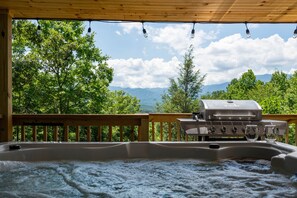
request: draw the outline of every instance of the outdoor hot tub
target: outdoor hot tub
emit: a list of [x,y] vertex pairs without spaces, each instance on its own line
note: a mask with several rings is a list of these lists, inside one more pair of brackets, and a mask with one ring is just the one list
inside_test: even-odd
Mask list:
[[6,143],[0,145],[0,197],[130,197],[199,197],[203,196],[220,197],[224,196],[231,197],[257,197],[261,196],[284,197],[297,197],[297,147],[277,142],[273,143],[268,143],[264,141],[250,142],[246,141],[228,142],[219,142],[148,142],[126,143]]
[[207,161],[218,161],[228,159],[263,159],[271,161],[271,165],[273,169],[289,173],[297,173],[297,147],[278,142],[274,143],[267,143],[264,141],[251,142],[243,141],[235,142],[151,142],[125,143],[16,143],[9,143],[0,145],[0,161],[28,161],[32,162],[41,161],[101,161],[139,159],[159,160],[160,159],[195,159]]

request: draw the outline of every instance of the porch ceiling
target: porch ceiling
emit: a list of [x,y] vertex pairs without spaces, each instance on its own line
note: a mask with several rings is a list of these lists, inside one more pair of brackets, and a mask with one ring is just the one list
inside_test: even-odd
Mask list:
[[130,21],[172,22],[196,22],[219,23],[236,23],[240,22],[263,23],[297,23],[297,0],[0,0],[0,9],[9,9],[13,18],[34,19],[38,18],[43,19],[52,19],[105,20]]

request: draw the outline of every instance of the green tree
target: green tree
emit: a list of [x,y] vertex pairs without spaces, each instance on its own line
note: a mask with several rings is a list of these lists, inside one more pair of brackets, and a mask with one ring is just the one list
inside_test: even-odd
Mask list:
[[248,99],[248,92],[256,87],[257,83],[256,77],[253,72],[253,71],[249,69],[247,72],[243,73],[241,77],[238,79],[233,79],[229,85],[227,87],[227,93],[228,99]]
[[198,96],[201,91],[202,85],[206,75],[201,75],[200,70],[195,71],[195,66],[193,62],[194,57],[193,54],[193,46],[192,45],[184,55],[184,62],[179,67],[179,71],[177,80],[173,79],[170,79],[170,86],[167,93],[162,96],[162,103],[158,103],[156,109],[160,112],[177,112],[182,113],[191,112],[198,109]]
[[289,87],[288,77],[288,75],[281,71],[277,71],[273,73],[271,79],[269,83],[273,85],[273,87],[276,87],[277,89],[277,93],[275,93],[283,98],[284,98],[286,92]]
[[[270,81],[264,84],[264,82],[261,89],[254,89],[250,94],[250,98],[255,100],[259,102],[259,103],[263,109],[263,113],[272,114],[279,114],[284,113],[285,107],[286,106],[284,98],[286,93],[289,86],[288,77],[287,79],[287,74],[284,73],[279,71],[277,71],[273,73]],[[255,95],[258,95],[258,97],[254,98]]]
[[105,104],[106,108],[104,113],[109,114],[126,114],[138,112],[140,111],[140,102],[137,98],[132,96],[121,90],[119,91],[113,91],[108,93],[108,99],[106,103]]
[[[90,35],[85,35],[83,22],[79,21],[58,21],[40,20],[39,23],[42,30],[38,31],[37,24],[26,20],[14,20],[13,23],[13,93],[13,109],[14,113],[105,113],[109,112],[106,108],[106,104],[111,103],[108,97],[112,97],[108,87],[113,78],[113,69],[107,65],[108,56],[102,54],[101,50],[95,46],[94,33]],[[140,101],[134,100],[129,96],[119,94],[116,99],[125,103],[129,102],[136,107]],[[129,113],[134,113],[139,110],[135,108]],[[117,113],[123,113],[118,110]]]
[[35,38],[26,32],[31,32],[36,30],[36,27],[31,22],[22,20],[17,22],[14,19],[13,24],[13,33],[12,60],[13,71],[12,74],[13,82],[13,111],[20,113],[34,113],[38,112],[36,97],[34,96],[36,91],[39,87],[38,88],[37,78],[40,68],[39,68],[37,60],[33,59],[31,55],[27,53],[28,49],[33,45],[29,40]]
[[286,104],[285,113],[297,113],[297,72],[296,70],[289,80],[289,87],[286,92],[285,96],[285,100]]
[[201,99],[219,99],[221,100],[228,99],[227,96],[227,94],[225,90],[217,90],[219,91],[214,91],[210,93],[209,92],[201,96]]

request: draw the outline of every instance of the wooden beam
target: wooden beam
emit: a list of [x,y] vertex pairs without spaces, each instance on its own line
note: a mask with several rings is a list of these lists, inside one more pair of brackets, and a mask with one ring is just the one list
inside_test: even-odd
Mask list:
[[12,47],[11,43],[12,33],[12,18],[8,10],[0,10],[0,114],[2,115],[2,119],[0,119],[0,142],[5,142],[12,141],[13,137],[12,126]]
[[13,18],[24,19],[50,19],[101,20],[135,21],[170,22],[192,22],[227,23],[242,23],[246,21],[250,23],[297,23],[296,15],[297,9],[297,0],[207,0],[200,1],[196,0],[99,0],[37,0],[0,0],[0,8],[10,10],[13,14]]

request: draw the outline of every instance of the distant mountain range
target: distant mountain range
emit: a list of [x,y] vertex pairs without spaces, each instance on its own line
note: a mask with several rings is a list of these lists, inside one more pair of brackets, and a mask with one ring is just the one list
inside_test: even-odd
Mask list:
[[[225,83],[217,84],[207,85],[203,86],[202,91],[202,95],[208,92],[210,93],[214,91],[223,90],[225,90],[230,82],[223,82]],[[262,82],[267,82],[271,80],[272,75],[270,74],[266,74],[262,75],[256,75],[256,79],[259,80],[264,81]]]
[[[142,112],[154,112],[154,107],[157,102],[161,102],[162,100],[162,96],[167,90],[167,88],[126,88],[116,87],[110,86],[109,89],[113,91],[114,90],[122,90],[131,95],[137,97],[140,101]],[[223,82],[225,83],[208,85],[203,86],[201,95],[202,95],[208,92],[210,93],[214,91],[223,90],[225,90],[229,83],[230,82]],[[265,74],[263,75],[256,75],[257,80],[262,80],[260,81],[266,82],[270,81],[271,77],[271,74]]]

